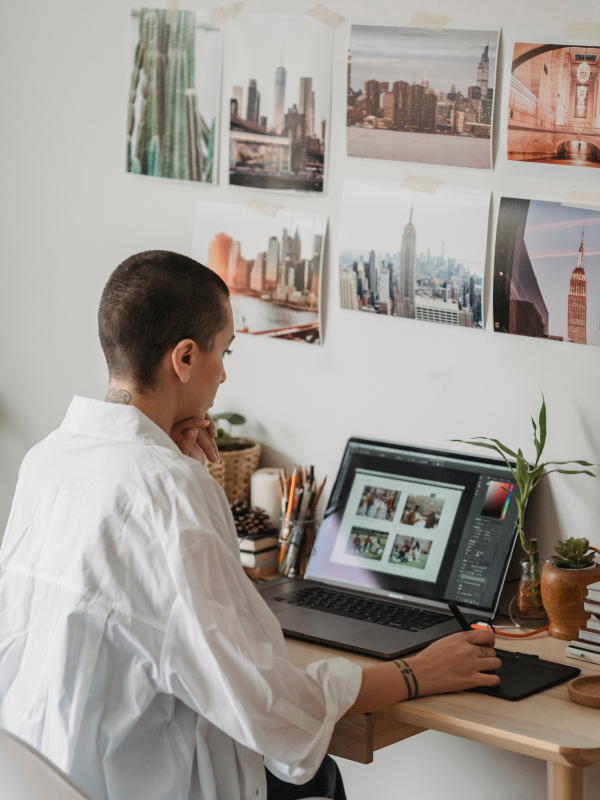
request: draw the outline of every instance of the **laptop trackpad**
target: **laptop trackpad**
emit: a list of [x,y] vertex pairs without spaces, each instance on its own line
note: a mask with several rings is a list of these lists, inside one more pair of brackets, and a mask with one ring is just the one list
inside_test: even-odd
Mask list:
[[276,614],[276,618],[280,624],[284,633],[297,633],[324,639],[337,640],[341,637],[345,637],[357,633],[363,632],[372,625],[363,621],[331,614],[313,609],[307,609],[295,606],[291,607],[288,605],[285,611]]

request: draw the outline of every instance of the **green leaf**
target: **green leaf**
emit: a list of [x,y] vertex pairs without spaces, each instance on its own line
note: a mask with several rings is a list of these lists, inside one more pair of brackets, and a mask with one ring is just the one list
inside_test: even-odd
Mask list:
[[541,464],[536,467],[532,470],[529,473],[534,482],[536,482],[538,478],[542,475],[545,468],[545,464]]
[[242,425],[246,423],[246,419],[242,415],[235,413],[231,412],[222,413],[213,415],[213,420],[225,419],[227,421],[232,425]]
[[540,456],[544,448],[546,440],[547,426],[547,416],[545,400],[543,393],[542,394],[543,401],[539,416],[540,442],[541,449],[540,452]]
[[[452,439],[448,441],[466,443],[475,446],[486,448],[498,453],[505,462],[510,470],[515,480],[517,480],[515,473],[512,466],[502,451],[497,447],[493,445],[487,444],[483,442],[476,442],[471,439],[467,440],[457,439]],[[487,438],[485,437],[473,437],[473,439],[478,438]]]
[[513,458],[516,458],[517,456],[511,449],[504,445],[498,440],[494,438],[488,437],[473,437],[475,438],[479,438],[494,442],[499,449]]
[[542,450],[542,446],[538,438],[537,433],[538,428],[535,420],[531,416],[531,420],[534,431],[534,443],[536,450],[536,465],[537,467]]
[[528,486],[527,487],[528,470],[528,464],[524,458],[524,457],[520,448],[517,454],[516,473],[516,478],[518,482],[522,497],[526,499]]
[[546,465],[557,465],[574,464],[578,464],[582,466],[593,467],[599,466],[599,465],[582,460],[568,460],[570,461],[552,462],[554,461],[546,462]]
[[595,478],[597,476],[593,473],[586,470],[573,470],[556,469],[552,470],[546,471],[546,475],[556,472],[564,474],[585,474]]
[[[481,442],[477,442],[470,440],[452,439],[448,441],[459,442],[481,447],[492,450],[501,455],[502,455],[501,451],[493,445],[488,444]],[[480,437],[473,437],[476,438],[482,438]]]

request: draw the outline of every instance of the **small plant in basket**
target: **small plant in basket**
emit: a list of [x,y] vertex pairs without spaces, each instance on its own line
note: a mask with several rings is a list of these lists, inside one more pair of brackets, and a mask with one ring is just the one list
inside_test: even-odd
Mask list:
[[245,417],[239,414],[231,412],[224,413],[216,414],[212,417],[215,423],[222,420],[228,425],[226,430],[221,426],[217,425],[217,435],[215,442],[220,451],[232,451],[245,449],[253,445],[247,439],[240,443],[232,434],[232,427],[242,425],[246,423]]
[[[513,494],[518,508],[517,527],[522,548],[529,555],[530,569],[530,580],[526,588],[522,586],[519,601],[519,610],[522,616],[536,616],[536,611],[543,609],[541,591],[541,573],[539,562],[538,540],[534,538],[528,540],[525,531],[525,509],[530,496],[542,479],[553,472],[568,474],[585,474],[595,478],[595,474],[585,469],[563,469],[558,467],[564,465],[575,464],[585,467],[597,466],[582,460],[542,463],[541,459],[546,441],[547,427],[545,398],[542,404],[537,425],[531,417],[534,433],[534,443],[536,458],[533,465],[527,461],[520,447],[516,452],[496,439],[478,436],[467,440],[456,439],[452,440],[470,444],[492,450],[499,454],[508,466],[519,490],[519,495]],[[557,468],[548,469],[549,465]]]
[[[261,450],[261,446],[259,442],[249,438],[232,435],[232,428],[245,424],[246,420],[242,415],[230,411],[213,415],[213,419],[217,425],[217,435],[215,442],[220,454],[221,464],[208,464],[207,468],[221,484],[230,503],[239,500],[248,502],[250,498],[250,476],[257,470]],[[225,425],[219,424],[222,420]]]

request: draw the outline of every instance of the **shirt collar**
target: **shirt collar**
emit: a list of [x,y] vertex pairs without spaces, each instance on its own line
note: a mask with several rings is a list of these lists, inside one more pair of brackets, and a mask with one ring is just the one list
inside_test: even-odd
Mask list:
[[111,403],[83,397],[75,396],[70,404],[65,418],[60,427],[61,430],[101,439],[161,446],[180,453],[179,448],[166,433],[135,406]]

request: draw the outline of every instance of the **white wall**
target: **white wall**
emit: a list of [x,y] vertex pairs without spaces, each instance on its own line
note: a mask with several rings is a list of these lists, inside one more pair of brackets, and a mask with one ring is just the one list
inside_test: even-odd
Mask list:
[[[164,248],[191,254],[194,205],[197,198],[247,202],[252,193],[232,187],[213,188],[131,176],[124,172],[126,99],[129,68],[129,2],[122,0],[5,0],[0,31],[1,206],[0,379],[0,525],[8,515],[19,464],[27,449],[59,424],[73,394],[103,398],[107,377],[96,334],[96,310],[102,287],[114,266],[138,250]],[[324,285],[325,345],[320,348],[240,335],[216,409],[242,411],[249,421],[244,432],[265,442],[266,461],[315,463],[318,474],[335,475],[347,436],[363,435],[444,447],[449,438],[485,434],[519,445],[530,441],[529,412],[537,413],[542,389],[549,409],[548,457],[559,460],[574,457],[600,463],[599,350],[492,333],[490,285],[485,292],[487,323],[485,334],[343,312],[338,308],[336,253],[341,188],[345,174],[401,179],[408,170],[403,164],[346,159],[344,137],[347,22],[335,33],[333,109],[327,197],[285,197],[286,207],[329,213],[328,263]],[[534,800],[544,797],[544,774],[541,763],[430,732],[382,751],[370,768],[341,761],[349,786],[349,798],[474,798],[514,796]],[[559,0],[431,0],[421,10],[452,15],[454,25],[504,29],[498,75],[510,55],[507,44],[514,35],[530,41],[551,41],[570,20],[598,20],[596,3]],[[598,547],[599,480],[554,475],[531,505],[529,522],[548,553],[558,537],[586,535]],[[501,195],[563,199],[573,184],[567,181],[526,179],[503,174],[499,163],[493,173],[412,165],[408,169],[464,186],[492,187],[494,220]],[[400,4],[394,0],[329,0],[329,5],[351,21],[404,25],[419,7],[414,0]],[[246,11],[301,13],[315,4],[309,0],[247,0]],[[536,25],[541,21],[554,28],[544,37],[510,25]],[[496,123],[508,95],[501,79],[496,94]],[[600,770],[587,771],[586,793],[593,798],[593,777],[599,784]],[[206,0],[186,0],[182,8],[211,8]],[[402,382],[407,365],[414,378]]]

